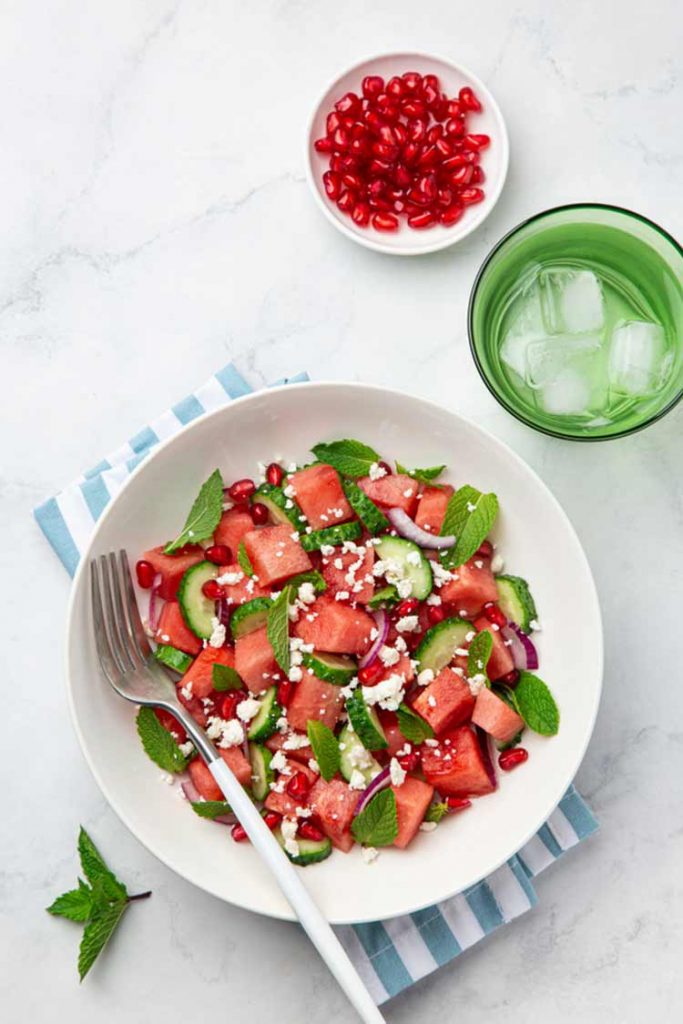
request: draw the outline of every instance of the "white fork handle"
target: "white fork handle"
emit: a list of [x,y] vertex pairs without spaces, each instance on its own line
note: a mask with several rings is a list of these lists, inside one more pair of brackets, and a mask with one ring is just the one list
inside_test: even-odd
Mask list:
[[303,883],[296,869],[289,861],[258,811],[225,762],[220,758],[209,763],[211,772],[255,848],[274,875],[284,895],[319,953],[365,1024],[383,1024],[384,1019],[355,969],[342,945]]

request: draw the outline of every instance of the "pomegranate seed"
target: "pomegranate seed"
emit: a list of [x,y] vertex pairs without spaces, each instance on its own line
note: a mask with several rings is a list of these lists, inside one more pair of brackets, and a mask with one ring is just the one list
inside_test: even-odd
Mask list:
[[395,145],[391,145],[384,142],[375,142],[371,147],[373,155],[392,164],[399,155],[399,147]]
[[298,833],[301,838],[317,842],[321,841],[324,837],[323,831],[309,821],[303,821],[299,824]]
[[338,199],[341,191],[341,184],[339,175],[332,171],[328,171],[323,174],[323,183],[325,188],[326,194],[330,200],[335,201]]
[[224,596],[224,590],[214,579],[210,579],[202,585],[202,594],[210,600],[218,600]]
[[396,146],[397,140],[396,134],[394,128],[390,125],[382,125],[379,131],[379,137],[381,141],[387,145]]
[[401,78],[395,76],[390,79],[386,86],[386,93],[394,99],[400,99],[406,94],[406,86],[404,82]]
[[427,616],[430,623],[434,625],[442,621],[447,616],[442,606],[430,605],[427,610]]
[[269,520],[269,510],[265,505],[259,502],[257,502],[251,505],[250,510],[251,518],[255,525],[263,525]]
[[504,614],[496,604],[492,603],[488,603],[483,607],[484,614],[488,621],[502,628],[507,625],[507,620]]
[[[430,198],[427,196],[420,190],[416,186],[408,192],[408,200],[419,207],[424,207],[430,204]],[[419,209],[418,212],[422,212]]]
[[370,162],[368,166],[368,173],[372,178],[388,176],[392,171],[392,163],[388,161],[382,160],[375,157]]
[[220,717],[224,720],[229,720],[235,716],[237,706],[244,700],[246,695],[244,691],[231,691],[224,696],[220,704]]
[[444,171],[452,171],[468,164],[466,157],[463,154],[457,153],[442,162],[442,167]]
[[477,551],[475,557],[484,558],[491,558],[493,551],[493,546],[491,542],[486,539],[481,545]]
[[408,123],[408,137],[410,141],[417,142],[421,142],[427,135],[426,121],[418,119],[417,120],[413,120]]
[[411,653],[415,651],[422,641],[424,634],[422,633],[415,633],[413,632],[404,636],[408,649]]
[[343,184],[348,188],[356,191],[360,191],[363,189],[364,183],[359,175],[351,172],[346,172],[342,177]]
[[427,108],[424,102],[416,98],[409,98],[402,101],[400,108],[404,116],[410,119],[423,118],[427,116]]
[[348,149],[349,143],[349,136],[347,131],[343,128],[339,126],[334,133],[332,139],[335,150],[339,152],[344,152]]
[[375,110],[370,110],[365,117],[365,123],[367,126],[374,134],[378,135],[385,122]]
[[419,600],[414,598],[409,598],[401,601],[397,606],[395,612],[397,618],[413,615],[417,610],[419,606]]
[[370,151],[370,147],[367,139],[358,137],[351,140],[349,148],[352,156],[362,160],[366,159],[369,155]]
[[235,842],[242,842],[249,839],[243,826],[238,823],[232,827],[231,832],[232,837]]
[[424,210],[417,214],[412,215],[408,217],[408,222],[409,226],[415,229],[425,229],[431,227],[437,223],[437,218],[430,210]]
[[408,772],[414,771],[418,768],[420,761],[420,755],[416,752],[412,752],[408,754],[398,757],[397,759],[401,767]]
[[282,483],[284,475],[284,472],[281,466],[277,463],[273,462],[267,466],[266,473],[266,479],[269,484],[279,487]]
[[156,574],[156,570],[151,563],[145,560],[138,560],[135,567],[137,581],[140,587],[144,589],[150,589],[153,585]]
[[373,216],[372,221],[372,225],[376,230],[386,232],[393,232],[397,230],[399,224],[398,219],[394,214],[386,212],[387,213],[378,213]]
[[336,130],[341,126],[342,122],[340,116],[336,111],[332,111],[326,118],[326,130],[328,137],[333,135]]
[[437,201],[440,206],[447,208],[452,205],[454,198],[453,191],[447,187],[445,188],[440,188],[438,191]]
[[403,146],[407,140],[408,136],[407,130],[403,124],[398,123],[393,126],[393,132],[395,137],[395,141],[399,146]]
[[263,815],[263,819],[268,828],[272,831],[278,827],[282,819],[280,815],[273,811],[268,811]]
[[520,680],[520,673],[518,669],[513,669],[495,681],[501,683],[509,687],[514,688]]
[[459,90],[458,99],[461,106],[466,110],[479,112],[482,108],[481,104],[473,91],[470,87],[464,87]]
[[333,151],[333,146],[331,140],[325,137],[315,140],[314,145],[315,151],[322,154],[331,154]]
[[247,502],[256,490],[256,486],[251,479],[245,478],[233,483],[228,489],[228,495],[231,500],[237,503]]
[[449,179],[451,184],[457,188],[468,185],[472,176],[473,168],[471,164],[464,164],[449,174]]
[[205,555],[208,560],[218,565],[229,565],[232,561],[232,554],[230,549],[227,545],[220,544],[213,545],[205,550]]
[[370,686],[377,682],[384,671],[383,663],[377,658],[369,664],[359,670],[358,674],[358,678],[361,684]]
[[428,74],[423,77],[423,88],[432,88],[440,92],[440,82],[437,76],[433,74]]
[[447,113],[450,118],[455,118],[459,117],[462,113],[462,109],[460,103],[456,100],[449,100],[447,103]]
[[384,470],[386,475],[389,476],[393,474],[393,471],[390,465],[386,462],[382,460],[378,463],[378,467]]
[[408,141],[403,148],[401,156],[403,163],[408,166],[412,165],[416,160],[420,152],[420,145],[416,142]]
[[375,178],[367,185],[367,193],[369,197],[379,197],[386,191],[387,183],[383,178]]
[[470,205],[481,202],[486,197],[482,189],[474,187],[461,189],[460,196],[461,202],[466,205]]
[[366,76],[362,82],[362,95],[368,99],[374,99],[378,95],[384,91],[384,81],[382,77],[375,75],[371,76]]
[[447,137],[458,139],[463,137],[465,133],[465,123],[459,118],[451,118],[446,123],[445,129]]
[[446,226],[450,226],[456,223],[462,216],[464,212],[462,205],[458,204],[454,204],[440,213],[439,218],[440,222]]
[[418,167],[423,168],[428,168],[432,167],[437,163],[439,155],[438,151],[435,146],[426,146],[421,152],[418,158],[417,163]]
[[354,115],[360,113],[360,99],[354,92],[348,92],[339,100],[335,103],[335,109],[340,113],[344,115]]
[[287,784],[286,789],[289,796],[296,800],[304,800],[307,796],[311,788],[307,776],[302,772],[296,771]]
[[422,84],[422,77],[418,72],[408,71],[401,76],[405,84],[406,90],[411,93],[417,92],[420,88]]
[[483,183],[485,180],[485,173],[482,167],[478,165],[473,165],[472,168],[473,171],[472,176],[470,183],[473,185]]
[[402,189],[408,188],[412,181],[412,176],[406,167],[402,164],[398,164],[394,173],[394,179],[397,185]]
[[371,197],[369,200],[369,206],[374,210],[388,212],[393,209],[393,202],[384,197]]
[[454,813],[464,810],[471,806],[471,800],[465,798],[451,797],[447,797],[446,802],[448,806],[449,812]]
[[463,137],[462,143],[464,148],[478,151],[489,146],[490,142],[490,137],[485,134],[468,134]]
[[500,768],[505,771],[509,771],[528,760],[529,755],[527,750],[522,747],[517,747],[505,751],[500,754],[498,761]]
[[434,144],[436,148],[438,153],[442,158],[446,159],[450,157],[452,151],[449,142],[445,139],[439,137]]
[[368,203],[359,200],[354,207],[352,213],[352,220],[359,226],[364,227],[369,223],[370,215],[370,208]]
[[387,121],[392,122],[398,120],[400,113],[399,107],[390,97],[383,93],[378,96],[375,101],[377,112]]
[[436,198],[438,192],[436,176],[432,173],[421,176],[417,183],[417,189],[425,195],[430,201]]
[[440,94],[438,90],[429,85],[424,84],[422,91],[422,97],[428,109],[432,111],[434,107],[440,100]]
[[289,680],[284,680],[278,685],[277,692],[277,701],[280,706],[286,708],[289,704],[293,695],[294,689],[294,683]]

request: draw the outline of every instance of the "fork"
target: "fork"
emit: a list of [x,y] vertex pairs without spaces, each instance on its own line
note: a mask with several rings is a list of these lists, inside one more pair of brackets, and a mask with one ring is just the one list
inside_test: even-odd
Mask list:
[[178,700],[173,682],[154,658],[139,613],[126,553],[120,549],[117,559],[114,551],[91,560],[91,592],[95,642],[102,672],[117,694],[136,705],[160,708],[172,714],[185,730],[203,759],[253,845],[272,873],[304,929],[362,1020],[368,1024],[381,1024],[384,1020],[337,937],[253,803],[206,735]]

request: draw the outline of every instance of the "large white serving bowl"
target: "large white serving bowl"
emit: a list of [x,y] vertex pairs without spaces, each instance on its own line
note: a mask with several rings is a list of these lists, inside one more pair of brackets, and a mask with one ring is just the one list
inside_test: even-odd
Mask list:
[[500,788],[463,814],[445,820],[433,833],[421,833],[406,852],[387,848],[371,866],[365,863],[358,848],[348,855],[336,852],[322,864],[303,869],[305,881],[331,923],[352,923],[405,914],[447,898],[483,878],[521,848],[554,809],[574,777],[592,733],[601,691],[603,652],[600,611],[593,579],[583,550],[565,513],[541,480],[505,445],[458,415],[429,402],[394,391],[359,384],[319,383],[284,386],[245,397],[192,423],[139,466],[102,516],[75,580],[69,614],[66,670],[69,698],[78,736],[88,763],[107,800],[137,838],[166,865],[201,888],[229,902],[277,918],[292,919],[291,910],[250,845],[233,843],[228,829],[197,818],[178,796],[178,788],[160,784],[160,773],[143,752],[135,728],[135,710],[112,692],[100,673],[94,647],[89,601],[88,564],[90,557],[124,547],[134,561],[142,551],[176,534],[202,482],[218,466],[226,482],[253,474],[257,462],[278,459],[306,461],[315,442],[348,437],[363,439],[387,458],[412,467],[448,463],[450,481],[497,492],[502,512],[493,534],[510,572],[522,575],[529,581],[539,609],[541,675],[551,686],[561,710],[560,734],[551,740],[526,733],[529,761],[511,774],[500,773]]

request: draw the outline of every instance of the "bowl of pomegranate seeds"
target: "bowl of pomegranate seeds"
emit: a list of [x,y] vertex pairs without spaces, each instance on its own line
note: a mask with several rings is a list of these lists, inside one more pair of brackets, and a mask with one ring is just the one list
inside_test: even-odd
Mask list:
[[328,219],[347,236],[370,249],[398,255],[415,255],[437,251],[465,238],[485,220],[500,196],[506,177],[509,154],[507,132],[500,109],[486,86],[468,70],[448,60],[417,53],[398,53],[376,57],[359,63],[329,85],[316,107],[309,126],[307,145],[307,176],[315,198]]

